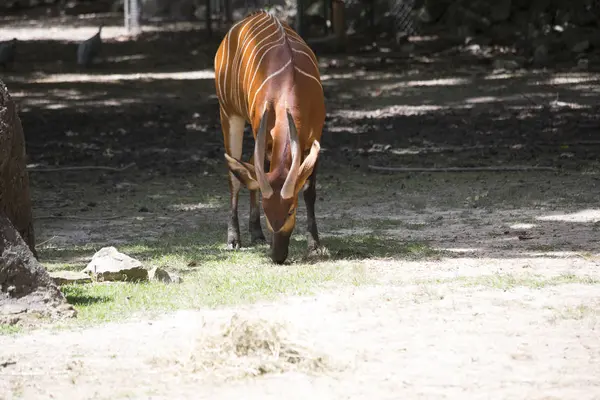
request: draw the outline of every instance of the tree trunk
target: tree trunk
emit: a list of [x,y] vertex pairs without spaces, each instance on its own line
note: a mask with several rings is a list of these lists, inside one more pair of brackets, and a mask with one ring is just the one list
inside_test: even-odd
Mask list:
[[5,215],[0,214],[0,324],[13,324],[34,321],[40,317],[47,317],[55,319],[67,317],[74,317],[76,313],[72,306],[67,303],[65,298],[42,265],[36,259],[16,229]]
[[8,217],[36,258],[35,242],[31,202],[29,188],[29,180],[26,165],[25,140],[21,122],[13,102],[4,83],[0,81],[0,213]]
[[335,34],[336,40],[336,46],[339,51],[346,51],[346,28],[345,9],[345,5],[343,0],[333,0],[333,6],[332,10],[333,16],[333,29]]

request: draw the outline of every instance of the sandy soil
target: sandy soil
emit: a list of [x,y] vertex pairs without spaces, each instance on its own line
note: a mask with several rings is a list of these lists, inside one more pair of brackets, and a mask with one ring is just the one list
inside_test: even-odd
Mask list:
[[[600,326],[600,291],[597,286],[569,284],[538,289],[518,288],[506,290],[433,283],[414,285],[387,285],[336,290],[309,298],[291,298],[275,303],[227,309],[182,312],[154,321],[138,321],[70,332],[40,332],[22,337],[3,337],[2,362],[15,361],[1,370],[2,393],[14,393],[3,398],[78,398],[93,399],[144,398],[160,399],[175,398],[282,398],[337,398],[463,398],[592,399],[600,397],[600,344],[597,339]],[[260,318],[288,324],[297,340],[308,343],[313,350],[328,357],[327,371],[310,374],[294,372],[229,380],[227,372],[217,369],[204,371],[199,365],[206,351],[202,339],[222,332],[221,326],[236,312],[245,318]],[[443,270],[460,270],[468,261],[455,259],[436,263],[437,268],[428,268],[430,278],[444,277]],[[385,266],[402,272],[402,280],[422,274],[425,267],[420,263],[389,264]],[[544,269],[549,259],[517,260],[501,263],[503,267],[528,263],[535,269]],[[599,278],[596,263],[578,262],[576,273]],[[479,259],[477,274],[494,274],[496,269],[493,260]],[[373,261],[368,268],[368,274],[379,275],[380,265]]]

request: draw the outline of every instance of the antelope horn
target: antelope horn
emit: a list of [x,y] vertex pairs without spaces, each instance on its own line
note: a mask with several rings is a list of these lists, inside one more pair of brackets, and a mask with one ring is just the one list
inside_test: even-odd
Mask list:
[[300,144],[296,127],[292,115],[286,110],[291,149],[292,163],[287,177],[281,190],[281,198],[288,199],[295,195],[295,187],[299,172],[301,161],[302,150]]
[[263,197],[269,198],[274,193],[266,177],[264,170],[266,140],[267,120],[268,111],[265,103],[265,108],[262,116],[260,122],[255,144],[254,155],[254,164],[256,176]]

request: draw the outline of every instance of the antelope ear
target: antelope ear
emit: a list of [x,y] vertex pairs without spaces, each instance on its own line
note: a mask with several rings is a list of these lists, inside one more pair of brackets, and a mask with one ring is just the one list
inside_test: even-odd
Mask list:
[[309,155],[305,158],[299,169],[298,177],[296,183],[296,194],[301,190],[312,173],[318,158],[320,150],[320,146],[319,141],[315,140],[312,145]]
[[259,189],[259,185],[256,179],[256,175],[255,170],[253,165],[249,163],[242,162],[232,157],[225,153],[225,158],[227,162],[229,170],[250,190],[255,190]]

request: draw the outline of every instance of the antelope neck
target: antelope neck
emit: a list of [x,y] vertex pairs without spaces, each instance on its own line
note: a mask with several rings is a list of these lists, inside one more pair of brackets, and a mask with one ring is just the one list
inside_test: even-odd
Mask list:
[[284,181],[290,168],[292,159],[287,117],[284,109],[283,111],[277,114],[277,119],[273,128],[272,133],[273,140],[270,165],[270,174],[281,177]]

